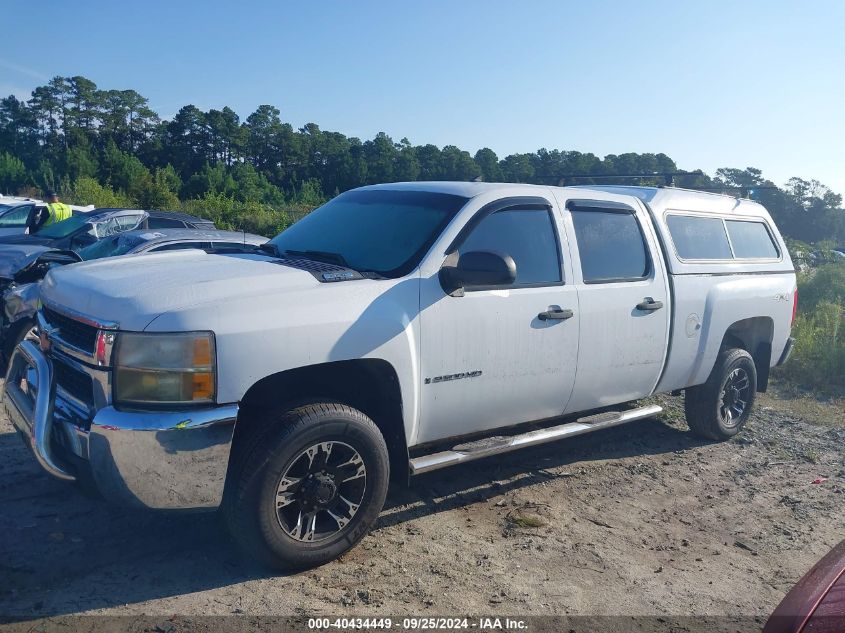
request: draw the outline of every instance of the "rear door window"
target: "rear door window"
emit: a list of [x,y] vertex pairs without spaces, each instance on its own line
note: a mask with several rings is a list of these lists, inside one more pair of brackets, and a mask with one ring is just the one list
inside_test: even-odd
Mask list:
[[726,220],[727,229],[733,249],[736,258],[761,258],[770,259],[779,257],[779,253],[765,224],[760,222],[748,221]]
[[625,211],[600,209],[591,207],[590,210],[572,210],[571,214],[578,246],[584,283],[603,283],[640,280],[646,278],[650,271],[650,263],[641,229],[634,214]]
[[722,218],[712,217],[674,215],[667,215],[666,221],[679,258],[690,260],[729,260],[733,258]]

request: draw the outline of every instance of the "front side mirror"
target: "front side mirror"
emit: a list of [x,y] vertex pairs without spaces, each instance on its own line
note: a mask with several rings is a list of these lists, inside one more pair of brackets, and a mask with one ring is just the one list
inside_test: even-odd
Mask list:
[[440,278],[441,284],[446,292],[450,294],[459,289],[466,287],[504,286],[513,284],[516,278],[516,266],[512,257],[508,255],[490,251],[473,251],[462,254],[459,258],[455,266],[445,266],[441,269]]

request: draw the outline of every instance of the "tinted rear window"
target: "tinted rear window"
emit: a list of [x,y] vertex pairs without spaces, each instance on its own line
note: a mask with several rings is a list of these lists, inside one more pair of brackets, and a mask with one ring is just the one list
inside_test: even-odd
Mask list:
[[585,283],[595,283],[643,279],[649,274],[650,262],[646,253],[643,236],[635,216],[631,213],[608,211],[573,211],[572,216],[581,263],[583,279]]
[[707,260],[732,259],[732,254],[722,219],[694,216],[669,215],[666,221],[678,256],[683,259],[696,260]]
[[760,222],[727,220],[726,224],[735,256],[739,258],[777,258],[779,253],[766,226]]

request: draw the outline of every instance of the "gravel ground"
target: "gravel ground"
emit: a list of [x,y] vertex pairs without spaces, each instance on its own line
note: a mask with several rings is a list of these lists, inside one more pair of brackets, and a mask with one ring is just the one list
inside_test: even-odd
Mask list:
[[154,514],[110,508],[41,473],[3,417],[0,431],[0,617],[61,618],[77,614],[192,616],[207,614],[372,616],[485,614],[767,616],[799,576],[845,535],[845,412],[839,403],[820,403],[825,425],[802,419],[778,397],[767,396],[740,437],[725,443],[708,443],[690,435],[682,420],[681,399],[660,398],[668,412],[664,416],[416,478],[409,489],[393,490],[376,529],[353,552],[319,569],[291,575],[275,575],[240,557],[214,514]]

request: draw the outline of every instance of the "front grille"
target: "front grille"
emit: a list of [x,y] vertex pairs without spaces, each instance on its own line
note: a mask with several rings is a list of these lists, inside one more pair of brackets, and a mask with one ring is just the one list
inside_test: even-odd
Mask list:
[[84,403],[89,404],[93,403],[93,381],[90,375],[55,358],[53,365],[56,384],[69,394],[78,400]]
[[71,345],[91,354],[94,354],[95,350],[97,333],[97,328],[86,324],[66,316],[46,306],[42,308],[44,318],[50,326],[58,329],[58,334],[61,339]]

